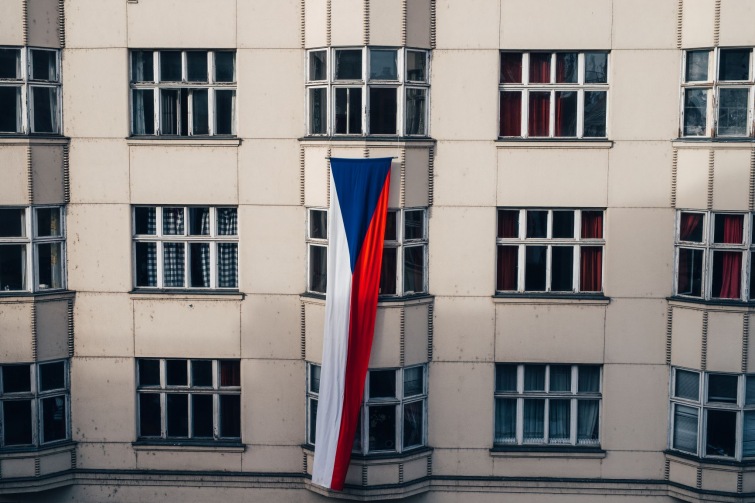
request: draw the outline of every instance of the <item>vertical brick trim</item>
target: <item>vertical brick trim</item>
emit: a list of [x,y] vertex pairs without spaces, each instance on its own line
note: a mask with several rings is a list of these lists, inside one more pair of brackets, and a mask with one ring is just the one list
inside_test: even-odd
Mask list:
[[701,358],[701,370],[703,371],[707,370],[707,355],[708,333],[708,322],[709,314],[707,310],[703,311],[702,330]]
[[71,459],[70,464],[71,462],[71,469],[75,470],[77,466],[77,458],[75,446],[70,452]]
[[402,208],[405,207],[406,191],[406,148],[403,146],[400,150],[400,199],[400,205]]
[[306,46],[306,0],[300,0],[300,45],[303,50]]
[[300,145],[299,152],[299,202],[302,207],[305,203],[305,151],[304,147]]
[[434,199],[434,146],[429,147],[428,178],[428,206],[432,206]]
[[673,150],[672,157],[671,185],[670,204],[672,208],[676,208],[677,192],[678,168],[678,149],[674,148]]
[[404,465],[403,463],[399,463],[398,471],[399,469],[398,478],[398,483],[401,484],[404,482]]
[[65,48],[66,43],[65,36],[65,19],[64,0],[58,0],[58,26],[59,44],[61,49]]
[[22,0],[22,29],[23,45],[26,46],[28,45],[28,0]]
[[70,163],[69,161],[70,147],[67,143],[63,148],[63,181],[64,201],[65,205],[70,203]]
[[326,45],[331,47],[332,12],[332,0],[327,0],[326,5]]
[[669,480],[670,468],[670,461],[666,458],[664,464],[664,469],[663,474],[664,480],[668,481]]
[[34,204],[34,194],[33,171],[32,146],[28,145],[27,148],[27,156],[26,160],[27,166],[27,192],[29,204]]
[[716,0],[715,4],[714,23],[714,33],[713,31],[714,39],[714,45],[717,46],[719,45],[720,25],[721,0]]
[[749,210],[751,211],[755,210],[755,148],[751,150],[750,161],[749,186],[749,198],[748,202]]
[[408,9],[407,4],[408,0],[402,0],[402,22],[401,43],[402,47],[406,47],[407,43],[408,15]]
[[436,0],[431,0],[430,3],[430,48],[435,50],[436,46]]
[[36,302],[31,302],[31,318],[30,322],[31,326],[31,345],[32,357],[33,361],[37,361],[38,344],[37,337],[37,315]]
[[300,355],[302,360],[306,360],[306,307],[304,303],[300,303]]
[[405,364],[405,338],[406,334],[405,313],[405,308],[403,305],[400,310],[400,354],[399,352],[400,362],[399,364],[402,368]]
[[683,8],[684,0],[678,0],[677,5],[677,15],[676,38],[676,45],[677,49],[682,49],[682,42],[683,20]]
[[746,374],[748,365],[749,343],[749,338],[750,316],[748,312],[745,312],[743,317],[742,342],[742,351],[741,372]]
[[370,156],[370,152],[368,147],[366,145],[363,149],[363,158],[369,158]]
[[370,45],[370,0],[363,0],[363,45]]
[[40,459],[38,455],[34,458],[34,476],[38,478],[41,474]]
[[714,183],[714,176],[715,154],[715,150],[710,150],[708,156],[708,169],[707,192],[707,209],[712,210],[713,203]]
[[306,452],[303,452],[302,455],[302,473],[305,474],[307,473],[308,469],[308,461]]
[[362,486],[367,486],[368,484],[368,467],[364,464],[361,468],[361,480]]
[[743,491],[743,473],[744,472],[740,471],[737,474],[737,490],[736,488],[737,493],[742,493]]
[[428,317],[427,324],[428,322],[427,339],[427,357],[428,361],[432,361],[433,355],[433,349],[434,327],[434,302],[431,302],[428,306]]
[[330,196],[331,198],[330,189],[330,180],[331,176],[330,165],[331,149],[332,148],[328,147],[326,157],[326,202],[328,209],[330,205]]
[[669,305],[667,308],[666,341],[666,364],[670,365],[671,361],[672,341],[673,312],[673,308]]
[[74,329],[75,331],[74,322],[74,304],[71,298],[67,303],[67,332],[68,356],[69,358],[73,357],[74,353]]
[[696,479],[696,486],[697,490],[702,488],[702,468],[698,466],[697,468]]
[[427,458],[427,475],[428,477],[432,476],[433,472],[432,454],[429,454]]

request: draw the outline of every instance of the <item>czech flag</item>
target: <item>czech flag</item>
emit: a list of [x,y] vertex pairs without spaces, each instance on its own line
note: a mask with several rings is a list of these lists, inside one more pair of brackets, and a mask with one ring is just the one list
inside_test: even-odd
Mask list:
[[324,341],[317,414],[315,452],[312,477],[313,483],[329,489],[342,490],[350,460],[364,388],[374,331],[389,191],[391,158],[355,159],[343,159],[331,158],[331,197],[328,222],[329,242],[327,270],[327,293]]

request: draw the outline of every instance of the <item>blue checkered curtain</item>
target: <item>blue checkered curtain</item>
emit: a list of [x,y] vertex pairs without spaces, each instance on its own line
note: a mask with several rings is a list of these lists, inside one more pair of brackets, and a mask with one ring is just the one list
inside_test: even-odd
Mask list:
[[157,245],[153,242],[136,242],[136,286],[157,287]]
[[156,207],[148,207],[150,208],[145,208],[146,212],[146,220],[147,230],[146,234],[153,235],[157,235],[156,224]]
[[184,243],[163,243],[164,264],[163,265],[164,287],[184,287],[184,270],[185,252]]
[[184,235],[184,208],[167,208],[163,208],[163,234],[168,235]]
[[218,257],[218,286],[222,288],[238,288],[237,278],[238,264],[238,243],[218,243],[217,253]]
[[218,235],[238,235],[237,208],[218,208],[217,213]]
[[[202,281],[202,287],[209,288],[211,287],[210,280],[211,268],[209,244],[205,244],[201,246],[200,254]],[[201,231],[202,235],[210,235],[210,215],[209,208],[202,208],[201,227]]]

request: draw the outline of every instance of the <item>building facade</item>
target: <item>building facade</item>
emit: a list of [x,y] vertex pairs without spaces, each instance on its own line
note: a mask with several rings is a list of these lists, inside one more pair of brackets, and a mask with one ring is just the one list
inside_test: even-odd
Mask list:
[[[755,500],[755,362],[748,347],[755,281],[754,5],[748,0],[116,0],[3,0],[0,11],[0,501],[253,501],[400,500],[409,502],[572,501],[742,502]],[[311,484],[327,272],[329,157],[394,157],[375,339],[357,436],[344,492],[329,492]]]

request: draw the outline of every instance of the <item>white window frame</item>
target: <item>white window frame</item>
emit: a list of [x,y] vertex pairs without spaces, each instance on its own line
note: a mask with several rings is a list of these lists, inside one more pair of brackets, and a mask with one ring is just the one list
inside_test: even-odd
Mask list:
[[[312,263],[313,248],[324,248],[326,257],[326,277],[327,275],[327,257],[329,245],[328,208],[313,208],[307,210],[306,240],[307,248],[307,274],[306,279],[307,291],[312,293],[324,295],[326,292],[315,288],[313,284],[313,273],[311,265]],[[326,230],[326,239],[313,237],[312,232],[312,221],[314,212],[321,212],[325,214]]]

